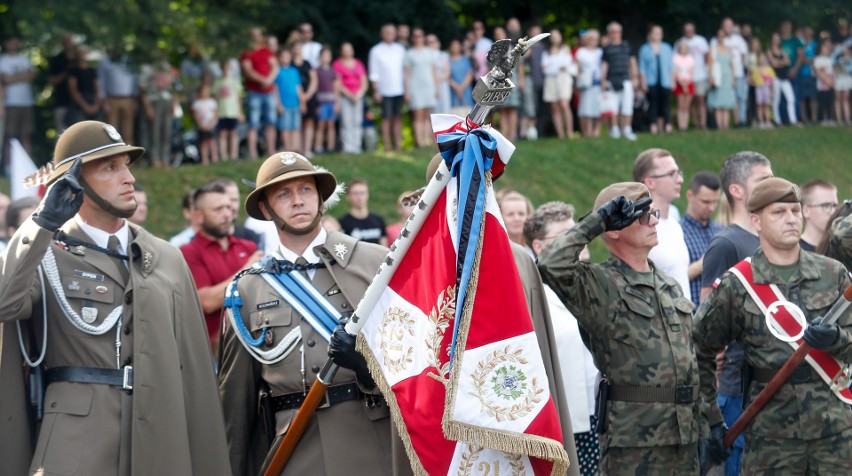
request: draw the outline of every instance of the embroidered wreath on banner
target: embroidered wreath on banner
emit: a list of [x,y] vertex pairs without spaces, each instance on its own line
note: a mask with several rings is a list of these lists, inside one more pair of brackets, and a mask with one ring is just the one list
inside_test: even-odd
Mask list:
[[384,313],[380,333],[380,348],[382,352],[384,367],[392,374],[397,374],[406,370],[413,362],[414,347],[401,345],[406,332],[413,337],[415,322],[411,315],[398,307],[391,307]]
[[509,461],[509,464],[512,469],[512,476],[526,476],[526,469],[522,460],[523,454],[514,454],[504,453],[507,457]]
[[[508,420],[513,421],[530,413],[541,400],[544,390],[539,386],[536,378],[532,378],[528,386],[526,374],[513,364],[525,365],[529,362],[523,357],[523,349],[512,350],[510,345],[492,352],[478,364],[476,369],[470,376],[476,391],[469,393],[478,399],[488,415],[500,422]],[[487,396],[490,392],[500,399],[516,402],[505,406]],[[490,381],[491,387],[487,388]]]
[[[468,445],[469,452],[463,451],[457,472],[457,476],[469,476],[473,475],[474,465],[476,466],[476,474],[481,474],[485,476],[500,476],[500,459],[489,462],[483,461],[476,464],[484,448],[480,446]],[[511,469],[510,476],[526,476],[526,469],[521,459],[523,455],[519,454],[511,454],[503,452]]]
[[475,446],[468,446],[469,453],[464,451],[463,450],[457,473],[458,476],[470,476],[474,465],[480,454],[484,449],[483,447]]
[[[440,292],[437,298],[436,307],[433,307],[428,317],[431,324],[426,339],[426,344],[429,351],[426,357],[428,364],[437,370],[437,374],[430,374],[440,378],[445,384],[448,380],[450,362],[448,361],[442,364],[440,360],[441,354],[441,345],[446,331],[455,317],[455,301],[456,289],[455,285],[449,285],[446,290]],[[445,349],[446,354],[449,355],[449,344]]]

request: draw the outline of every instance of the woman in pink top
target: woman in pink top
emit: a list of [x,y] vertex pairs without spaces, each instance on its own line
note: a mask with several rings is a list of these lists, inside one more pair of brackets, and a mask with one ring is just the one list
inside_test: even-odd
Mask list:
[[340,57],[333,63],[332,67],[337,76],[337,85],[340,95],[340,131],[343,152],[350,153],[361,153],[362,146],[363,98],[368,88],[367,72],[362,62],[354,57],[354,50],[350,42],[341,44]]
[[674,94],[678,100],[678,110],[677,114],[678,128],[682,131],[688,130],[690,105],[695,92],[694,85],[694,80],[695,60],[690,51],[689,46],[686,40],[682,39],[676,43],[676,49],[673,59],[673,67],[672,72],[674,88]]

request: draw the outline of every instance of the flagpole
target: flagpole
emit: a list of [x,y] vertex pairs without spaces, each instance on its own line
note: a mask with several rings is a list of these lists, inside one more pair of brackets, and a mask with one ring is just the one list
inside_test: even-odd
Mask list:
[[[435,174],[430,181],[403,229],[386,256],[345,328],[348,334],[357,336],[394,274],[399,264],[428,216],[433,206],[449,181],[450,174],[445,162],[441,161]],[[485,76],[480,77],[472,93],[475,104],[466,119],[477,125],[484,124],[491,110],[506,101],[515,86],[510,79],[512,70],[524,53],[536,43],[549,36],[548,32],[529,39],[523,38],[511,49],[511,40],[499,40],[493,44],[488,54],[488,60],[495,65]],[[297,411],[287,431],[264,472],[264,476],[279,476],[283,470],[339,368],[330,358],[320,371],[302,405]]]
[[[443,191],[450,178],[450,174],[445,162],[441,161],[437,170],[400,235],[391,247],[390,251],[364,295],[345,330],[351,335],[356,335],[364,325],[366,318],[375,306],[396,271],[396,267],[408,250],[435,202]],[[530,39],[522,38],[513,49],[505,51],[507,59],[513,61],[508,66],[498,63],[484,76],[480,77],[472,93],[475,104],[468,116],[469,120],[478,125],[484,124],[490,111],[495,107],[505,102],[515,85],[509,78],[511,69],[525,52],[536,43],[549,36],[549,33],[543,33]],[[500,47],[495,43],[488,55],[493,62],[495,51]]]

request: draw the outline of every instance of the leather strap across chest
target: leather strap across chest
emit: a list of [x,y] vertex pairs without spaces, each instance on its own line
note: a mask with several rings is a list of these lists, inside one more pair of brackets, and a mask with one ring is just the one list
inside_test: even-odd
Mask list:
[[[805,360],[828,386],[838,399],[852,406],[852,392],[848,387],[850,372],[849,366],[841,362],[828,353],[818,349],[811,349]],[[729,270],[740,282],[758,307],[765,316],[771,304],[787,300],[776,284],[761,284],[755,283],[751,258],[746,258]],[[773,316],[775,320],[788,335],[795,336],[802,330],[802,326],[783,306],[779,306]],[[799,338],[797,342],[788,342],[794,351],[802,344],[803,340]]]

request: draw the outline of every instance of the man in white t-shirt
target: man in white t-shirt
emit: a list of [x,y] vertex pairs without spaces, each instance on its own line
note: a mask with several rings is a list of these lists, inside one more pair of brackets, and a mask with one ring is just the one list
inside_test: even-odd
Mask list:
[[686,42],[695,62],[693,78],[694,84],[694,99],[691,106],[692,108],[694,126],[701,129],[706,129],[707,110],[706,107],[706,97],[709,87],[709,79],[707,66],[708,62],[709,44],[704,36],[696,34],[694,23],[690,22],[684,25],[683,30],[684,37],[681,39]]
[[368,60],[368,72],[375,99],[382,107],[382,135],[386,152],[391,150],[393,136],[395,150],[399,151],[402,147],[402,123],[401,114],[404,92],[404,63],[406,51],[404,47],[396,42],[396,26],[392,24],[385,24],[381,30],[381,42],[371,48]]
[[652,207],[661,211],[657,226],[658,244],[650,251],[648,258],[653,261],[656,267],[672,277],[679,283],[684,296],[691,299],[688,272],[690,262],[689,253],[680,224],[669,213],[671,203],[680,197],[683,175],[671,153],[665,149],[653,148],[641,152],[634,161],[633,175],[634,181],[643,183],[649,190],[652,200]]
[[487,74],[491,67],[486,58],[489,51],[493,43],[491,39],[485,36],[485,27],[482,21],[475,21],[472,26],[473,31],[477,40],[474,47],[474,57],[477,69],[475,73],[474,79],[476,79]]
[[20,41],[16,35],[10,35],[3,41],[4,53],[0,55],[0,80],[3,84],[5,96],[3,107],[5,107],[5,131],[3,141],[3,168],[0,172],[4,171],[9,155],[9,140],[13,138],[18,139],[27,152],[31,154],[31,138],[34,127],[34,98],[31,83],[35,75],[33,66],[29,58],[19,53]]
[[[747,121],[748,93],[748,86],[745,74],[745,64],[747,60],[748,52],[748,47],[743,37],[739,34],[736,26],[731,18],[728,17],[722,20],[721,28],[725,35],[724,45],[732,50],[733,63],[735,80],[735,88],[737,104],[737,112],[735,119],[737,125],[746,125]],[[711,47],[717,43],[715,36],[711,42]]]
[[314,34],[312,26],[310,23],[305,22],[300,25],[299,30],[302,44],[301,47],[302,57],[315,69],[320,66],[320,55],[322,48],[322,44],[314,40]]

